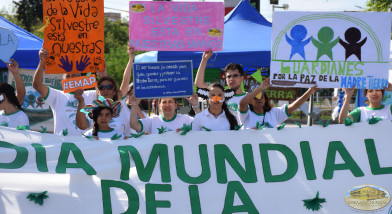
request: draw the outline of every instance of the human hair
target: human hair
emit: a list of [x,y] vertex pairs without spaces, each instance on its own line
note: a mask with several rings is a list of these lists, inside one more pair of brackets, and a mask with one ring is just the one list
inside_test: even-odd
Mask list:
[[130,83],[128,87],[127,95],[128,94],[134,89],[134,84],[132,83]]
[[102,82],[106,80],[111,82],[111,83],[114,87],[115,94],[114,95],[112,99],[114,101],[119,101],[119,97],[118,92],[119,94],[119,89],[117,85],[115,80],[111,77],[107,76],[100,78],[97,83],[99,87],[102,83]]
[[[268,112],[272,109],[272,105],[270,104],[269,99],[266,93],[264,92],[262,92],[262,96],[264,97],[265,101],[263,108],[264,113]],[[254,109],[251,103],[249,103],[249,109],[254,112]]]
[[174,100],[175,103],[178,103],[178,100],[176,98],[168,97],[166,98],[160,98],[158,99],[158,103],[159,105],[162,101],[164,99],[170,98]]
[[[369,89],[364,89],[363,92],[363,97],[366,97],[367,95],[367,93]],[[371,89],[374,90],[381,90],[383,96],[384,96],[385,90],[383,89]]]
[[0,83],[0,93],[3,93],[7,98],[8,102],[9,102],[14,105],[19,109],[22,110],[21,105],[20,105],[18,100],[16,96],[14,87],[7,83]]
[[[230,130],[234,130],[236,125],[237,126],[238,126],[238,122],[236,118],[231,112],[228,108],[226,102],[223,102],[222,107],[222,108],[225,113],[227,119],[230,125]],[[224,92],[225,92],[224,88],[221,84],[214,82],[216,83],[212,83],[208,88],[210,91],[213,88],[219,88]]]
[[229,70],[238,70],[241,76],[243,76],[244,75],[243,66],[239,64],[231,63],[229,63],[224,69],[225,75],[228,71]]
[[100,113],[103,109],[109,109],[109,112],[110,110],[111,114],[113,114],[113,110],[109,107],[97,107],[93,109],[92,112],[93,125],[92,136],[98,136],[99,127],[98,124],[97,119],[98,121],[98,117]]

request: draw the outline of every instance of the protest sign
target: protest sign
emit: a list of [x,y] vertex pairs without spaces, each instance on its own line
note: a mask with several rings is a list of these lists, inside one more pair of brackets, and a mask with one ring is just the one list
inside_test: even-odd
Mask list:
[[[189,132],[184,136],[174,132],[148,135],[135,138],[107,142],[81,137],[60,136],[0,127],[0,181],[1,185],[0,212],[9,214],[32,213],[48,214],[111,213],[204,213],[208,214],[225,213],[337,213],[352,214],[367,212],[385,214],[391,209],[392,173],[392,157],[390,153],[392,146],[389,139],[389,134],[392,127],[391,121],[382,121],[376,124],[356,123],[351,126],[337,125],[296,128],[206,132]],[[26,198],[30,193],[43,194],[49,197],[43,200],[42,207]],[[317,201],[310,204],[321,209],[316,212],[309,210],[303,200],[317,198],[327,201],[318,205]]]
[[358,88],[365,88],[380,89],[386,86],[388,82],[388,75],[391,29],[391,13],[363,12],[343,12],[339,13],[319,12],[275,12],[273,25],[271,59],[271,81],[273,85],[280,87],[310,87],[317,85],[321,88],[350,88],[354,85]]
[[10,30],[6,28],[0,27],[0,50],[1,48],[0,55],[0,60],[1,60],[7,63],[11,63],[10,59],[17,49],[18,45],[18,39],[16,35]]
[[296,88],[286,88],[272,87],[265,90],[265,92],[269,99],[276,100],[296,100],[296,99],[298,96],[298,89]]
[[170,61],[166,62],[146,63],[134,63],[133,68],[134,85],[135,95],[138,98],[149,98],[172,97],[187,97],[192,96],[193,90],[193,73],[192,61]]
[[130,1],[129,6],[129,15],[130,19],[129,30],[130,45],[136,48],[134,50],[151,51],[149,50],[168,51],[205,51],[210,50],[217,51],[221,51],[223,46],[224,16],[224,6],[223,2],[182,2],[160,1]]
[[44,24],[44,48],[48,50],[49,56],[45,63],[45,73],[83,73],[96,72],[96,69],[102,70],[104,66],[104,15],[103,0],[86,1],[72,0],[61,1],[43,0]]
[[93,74],[89,76],[83,76],[75,78],[67,79],[61,81],[63,90],[64,94],[65,93],[73,92],[79,89],[87,89],[97,87],[96,76]]

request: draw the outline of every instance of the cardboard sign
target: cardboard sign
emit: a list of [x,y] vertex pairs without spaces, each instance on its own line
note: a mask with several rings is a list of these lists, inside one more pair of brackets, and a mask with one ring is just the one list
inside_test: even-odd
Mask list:
[[[392,125],[391,121],[382,121],[372,125],[365,123],[356,123],[350,126],[338,125],[284,128],[280,130],[273,129],[205,132],[207,131],[192,131],[184,135],[174,132],[154,134],[123,140],[104,141],[75,136],[65,136],[29,131],[20,131],[10,128],[0,127],[0,153],[1,213],[12,214],[28,213],[41,214],[131,213],[188,214],[192,213],[215,214],[219,213],[306,214],[316,213],[345,214],[369,213],[376,214],[389,214],[392,206],[391,200],[392,182],[392,164],[390,132]],[[41,193],[45,191],[49,198],[41,199],[42,207],[25,197],[30,193]],[[323,203],[304,203],[304,200],[314,199],[317,195],[327,201]],[[367,185],[363,192],[352,192],[360,185]],[[318,210],[308,210],[317,206]]]
[[167,51],[207,51],[205,50],[221,51],[223,46],[224,16],[224,6],[223,2],[182,2],[160,1],[130,1],[129,6],[129,15],[130,19],[129,30],[130,44],[137,50],[148,51],[152,50]]
[[83,73],[96,72],[97,68],[102,70],[104,66],[104,19],[103,0],[85,1],[73,0],[59,1],[43,0],[44,24],[44,48],[48,50],[50,58],[46,60],[45,69],[45,73]]
[[388,75],[391,29],[391,13],[362,12],[364,13],[355,12],[339,13],[317,12],[275,12],[272,36],[273,40],[271,54],[271,81],[273,85],[280,87],[310,87],[317,85],[321,88],[350,88],[354,85],[358,88],[364,88],[380,89],[388,85]]
[[61,82],[64,93],[67,93],[75,91],[79,89],[85,89],[97,87],[97,84],[95,75],[91,75],[89,76],[82,76],[80,77],[63,80]]
[[135,96],[138,98],[149,98],[172,97],[187,97],[191,96],[193,92],[193,88],[192,61],[172,61],[168,62],[144,63],[134,63],[133,67],[134,83]]
[[0,27],[0,50],[1,48],[0,55],[0,60],[1,60],[7,63],[11,63],[10,60],[10,59],[15,52],[16,52],[18,45],[18,39],[16,35],[10,30],[6,28]]
[[266,90],[265,91],[269,99],[274,100],[296,100],[298,96],[298,88],[284,88],[272,87]]

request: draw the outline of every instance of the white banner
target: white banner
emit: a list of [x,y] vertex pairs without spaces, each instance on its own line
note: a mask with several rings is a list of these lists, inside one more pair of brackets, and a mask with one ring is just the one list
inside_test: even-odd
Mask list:
[[[318,213],[350,213],[367,212],[389,214],[391,209],[392,173],[392,144],[390,139],[391,121],[383,121],[376,124],[357,123],[350,126],[336,125],[295,128],[210,132],[190,132],[183,136],[178,133],[173,132],[108,142],[78,137],[67,137],[28,131],[19,131],[9,128],[0,127],[0,213],[12,214],[27,213],[54,214],[101,213],[242,213],[316,213],[306,209],[302,200],[314,198],[319,191],[319,198],[326,199]],[[47,197],[41,206],[26,198],[29,193],[41,193],[46,191]]]
[[323,12],[279,12],[274,13],[273,21],[271,59],[271,82],[277,87],[311,87],[315,85],[322,88],[350,88],[354,85],[358,88],[367,88],[380,89],[388,85],[388,77],[391,29],[391,13],[361,12],[341,12],[337,13]]

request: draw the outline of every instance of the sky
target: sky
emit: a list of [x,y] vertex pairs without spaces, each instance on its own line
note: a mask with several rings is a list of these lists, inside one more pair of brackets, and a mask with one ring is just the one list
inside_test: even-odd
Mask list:
[[[279,5],[288,4],[289,6],[288,11],[362,11],[366,6],[367,0],[279,0]],[[121,12],[117,10],[122,10],[127,11],[129,2],[128,0],[104,0],[105,12]],[[269,0],[260,0],[261,13],[267,20],[272,21],[272,7],[269,3]],[[10,9],[12,4],[12,0],[0,0],[0,9]],[[122,17],[127,16],[127,12],[122,12]],[[280,11],[284,9],[279,8],[275,8],[275,11]],[[194,0],[180,0],[183,1],[196,1]],[[218,0],[204,0],[207,1],[220,1]],[[108,8],[118,9],[114,10]],[[42,1],[38,0],[36,1]]]

